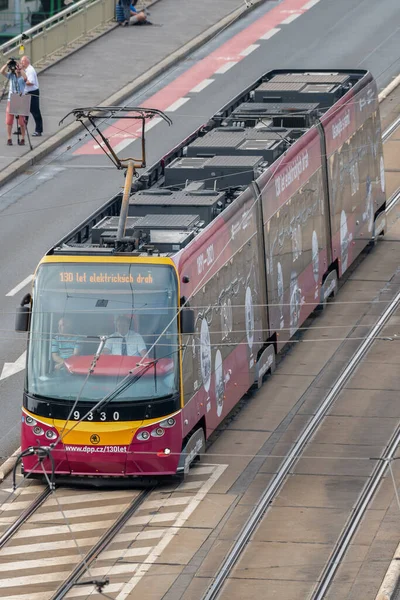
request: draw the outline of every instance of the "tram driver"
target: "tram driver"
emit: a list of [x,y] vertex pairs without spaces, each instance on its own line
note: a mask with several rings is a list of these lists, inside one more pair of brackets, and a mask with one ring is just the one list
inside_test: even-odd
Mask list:
[[52,354],[52,358],[55,364],[54,369],[57,371],[64,367],[64,363],[66,359],[74,355],[78,355],[80,351],[79,349],[78,340],[72,335],[70,335],[71,331],[71,319],[67,316],[63,316],[58,322],[58,335],[54,336],[51,347]]
[[146,346],[142,337],[140,334],[130,329],[130,320],[127,316],[119,315],[116,320],[116,330],[109,338],[106,342],[104,348],[104,354],[128,356],[140,356],[144,357],[146,354]]

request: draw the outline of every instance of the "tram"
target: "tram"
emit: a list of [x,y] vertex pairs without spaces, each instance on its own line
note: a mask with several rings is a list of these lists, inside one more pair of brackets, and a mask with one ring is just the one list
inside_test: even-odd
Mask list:
[[[359,70],[317,71],[301,70],[271,70],[227,104],[202,127],[139,177],[130,193],[123,239],[116,238],[122,199],[119,193],[45,254],[36,271],[32,291],[18,307],[17,330],[28,330],[27,372],[22,411],[23,471],[31,474],[53,473],[57,476],[148,477],[182,475],[203,451],[208,437],[254,383],[261,385],[264,374],[274,369],[275,358],[313,310],[335,294],[339,280],[365,246],[385,231],[385,182],[377,86],[370,72]],[[44,459],[38,460],[37,448],[48,449]]]

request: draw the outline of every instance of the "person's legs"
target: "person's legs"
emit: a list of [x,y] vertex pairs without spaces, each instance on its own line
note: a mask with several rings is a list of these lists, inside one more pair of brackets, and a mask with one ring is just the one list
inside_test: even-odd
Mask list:
[[12,133],[12,129],[14,118],[14,117],[9,111],[10,107],[10,103],[8,100],[6,108],[6,119],[7,139],[7,145],[12,145],[12,139],[11,137]]
[[135,12],[130,18],[130,24],[133,25],[138,23],[142,23],[146,21],[146,14],[143,12]]
[[35,135],[41,135],[43,131],[43,125],[42,118],[40,110],[39,95],[39,90],[37,90],[28,93],[31,97],[31,102],[30,111],[35,121]]

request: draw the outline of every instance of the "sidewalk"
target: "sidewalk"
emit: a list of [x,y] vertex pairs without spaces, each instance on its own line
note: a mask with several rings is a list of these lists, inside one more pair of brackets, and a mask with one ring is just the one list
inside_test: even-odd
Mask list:
[[[81,125],[74,123],[60,129],[58,123],[72,108],[94,105],[118,105],[135,92],[204,43],[242,14],[249,10],[241,0],[162,0],[150,7],[150,19],[155,25],[146,27],[137,26],[116,28],[39,74],[41,110],[44,123],[44,134],[42,138],[31,138],[34,151],[16,146],[16,136],[12,147],[6,147],[5,113],[6,97],[0,104],[0,145],[2,149],[0,156],[0,186],[35,163],[80,130]],[[34,132],[34,122],[31,116],[28,124],[30,133]],[[253,0],[254,8],[267,0]]]

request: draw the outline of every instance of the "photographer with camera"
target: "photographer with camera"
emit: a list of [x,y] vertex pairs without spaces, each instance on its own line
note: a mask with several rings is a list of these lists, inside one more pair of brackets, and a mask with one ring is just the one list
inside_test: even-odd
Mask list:
[[[10,113],[10,99],[12,94],[17,94],[21,95],[24,94],[25,83],[27,79],[25,72],[19,63],[16,58],[10,58],[4,66],[0,69],[0,73],[9,80],[9,88],[7,105],[6,110],[6,123],[8,139],[7,140],[7,145],[12,147],[12,128],[14,120],[14,115]],[[21,132],[21,139],[18,140],[18,145],[25,146],[25,135],[26,125],[24,116],[18,116],[18,122]]]

